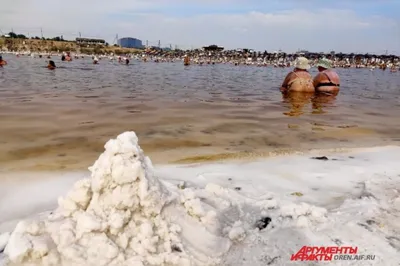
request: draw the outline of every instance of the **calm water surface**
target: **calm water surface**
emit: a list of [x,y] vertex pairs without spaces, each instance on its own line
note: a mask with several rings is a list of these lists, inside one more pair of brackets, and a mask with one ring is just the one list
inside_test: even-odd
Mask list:
[[[387,71],[362,69],[337,69],[342,79],[341,93],[335,98],[299,96],[283,99],[278,89],[284,77],[291,69],[266,68],[226,65],[212,65],[184,67],[182,63],[144,63],[136,61],[127,66],[103,59],[99,65],[93,65],[89,59],[79,59],[72,62],[62,62],[57,58],[53,59],[60,68],[54,71],[46,70],[46,59],[24,57],[4,56],[9,65],[0,70],[0,167],[1,171],[20,170],[41,170],[82,169],[91,165],[103,149],[104,142],[124,131],[133,130],[137,132],[142,148],[157,163],[208,161],[235,157],[262,156],[272,151],[288,151],[318,148],[350,147],[395,144],[400,140],[400,74]],[[314,76],[317,70],[311,70]]]

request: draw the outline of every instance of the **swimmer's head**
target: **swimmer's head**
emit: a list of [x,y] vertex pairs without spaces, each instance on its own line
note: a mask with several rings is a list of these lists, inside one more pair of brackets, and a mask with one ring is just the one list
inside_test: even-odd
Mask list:
[[319,60],[316,66],[318,67],[318,69],[320,72],[328,69],[332,68],[332,61],[326,58],[323,58]]
[[50,60],[49,62],[49,66],[54,67],[56,67],[54,61]]
[[0,55],[0,60],[2,60],[2,55]]

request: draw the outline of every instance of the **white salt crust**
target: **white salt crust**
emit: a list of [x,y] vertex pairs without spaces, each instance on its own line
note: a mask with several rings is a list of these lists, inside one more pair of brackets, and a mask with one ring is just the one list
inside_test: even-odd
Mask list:
[[[121,266],[162,265],[288,265],[291,253],[295,253],[304,245],[314,245],[336,246],[338,238],[345,245],[358,245],[364,253],[382,255],[379,262],[392,263],[389,258],[395,258],[399,248],[394,240],[388,243],[389,236],[397,235],[400,228],[393,218],[400,213],[398,180],[389,181],[379,177],[365,182],[362,192],[365,197],[346,199],[340,207],[330,210],[302,202],[296,203],[285,197],[280,199],[267,191],[260,197],[245,196],[240,191],[214,183],[208,183],[203,186],[190,186],[191,180],[179,181],[176,186],[156,178],[149,158],[145,157],[134,132],[126,132],[105,144],[105,150],[90,169],[92,178],[79,180],[65,197],[58,200],[59,207],[48,216],[19,222],[13,232],[0,235],[0,248],[5,246],[5,258],[0,257],[0,265],[90,266],[115,265]],[[387,224],[387,228],[378,230],[378,226],[370,225],[374,233],[365,232],[363,228],[356,224],[371,219]],[[260,217],[271,217],[271,224],[261,231],[254,225]],[[351,265],[378,265],[363,261]],[[206,179],[207,175],[198,175],[200,180]],[[349,265],[342,262],[332,265]],[[246,186],[248,180],[241,185]]]

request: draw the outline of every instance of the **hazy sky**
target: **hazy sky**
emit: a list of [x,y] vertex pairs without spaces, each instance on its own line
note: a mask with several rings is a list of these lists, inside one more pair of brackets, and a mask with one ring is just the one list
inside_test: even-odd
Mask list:
[[17,33],[29,34],[31,36],[40,36],[42,27],[45,38],[62,35],[66,38],[76,38],[81,31],[82,37],[98,37],[112,43],[117,33],[119,37],[135,37],[154,45],[160,40],[162,46],[177,45],[181,48],[200,47],[204,45],[215,44],[231,48],[249,48],[272,51],[281,49],[290,52],[302,49],[318,52],[327,51],[386,53],[400,53],[400,0],[192,0],[70,0],[66,1],[48,0],[3,0],[0,9],[0,30],[5,34],[13,29]]

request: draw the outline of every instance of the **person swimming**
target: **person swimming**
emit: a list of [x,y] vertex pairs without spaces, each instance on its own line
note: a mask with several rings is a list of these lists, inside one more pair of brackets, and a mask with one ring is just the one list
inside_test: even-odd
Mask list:
[[47,68],[51,70],[54,70],[56,67],[55,63],[53,62],[55,61],[50,60],[48,65]]
[[0,67],[2,67],[6,65],[7,65],[7,61],[3,60],[2,56],[0,54]]
[[185,55],[184,58],[184,66],[189,66],[190,64],[190,59],[188,55]]
[[340,79],[338,75],[335,71],[332,70],[332,63],[329,59],[325,58],[323,58],[318,61],[317,65],[319,73],[317,75],[314,79],[313,82],[316,92],[335,93],[337,93],[340,89]]
[[65,61],[69,62],[73,60],[72,59],[70,53],[71,52],[67,52],[65,57]]
[[311,67],[310,67],[308,59],[304,57],[298,57],[295,62],[294,66],[294,70],[287,75],[282,84],[280,90],[283,94],[291,91],[302,92],[306,92],[310,93],[315,91],[313,83],[312,77],[308,71]]
[[128,65],[130,61],[129,60],[128,58],[125,58],[125,64]]
[[96,57],[94,57],[93,60],[93,64],[98,64],[99,59]]

